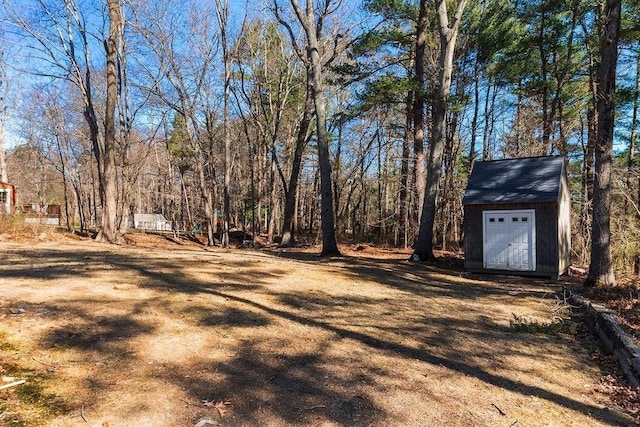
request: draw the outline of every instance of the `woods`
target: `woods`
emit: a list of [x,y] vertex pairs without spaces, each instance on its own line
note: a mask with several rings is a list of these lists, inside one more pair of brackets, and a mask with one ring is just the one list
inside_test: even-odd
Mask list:
[[3,46],[0,55],[0,138],[7,156],[0,155],[1,180],[16,184],[21,203],[61,204],[65,227],[84,233],[99,231],[97,239],[117,243],[136,213],[159,213],[183,232],[203,232],[209,245],[230,246],[230,232],[290,247],[298,242],[322,243],[322,256],[339,255],[338,243],[364,242],[413,248],[415,260],[433,259],[433,249],[458,250],[463,237],[462,196],[473,161],[548,155],[566,155],[572,196],[573,258],[591,266],[588,280],[594,284],[614,285],[614,271],[640,273],[640,170],[637,115],[640,96],[640,10],[634,2],[540,1],[487,0],[482,2],[398,0],[271,0],[249,9],[231,2],[123,1],[87,2],[67,0],[61,2],[12,0],[1,5]]

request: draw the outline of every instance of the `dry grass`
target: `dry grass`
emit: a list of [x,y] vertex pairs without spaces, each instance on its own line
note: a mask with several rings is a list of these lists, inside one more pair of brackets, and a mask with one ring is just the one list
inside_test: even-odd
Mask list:
[[504,279],[481,280],[465,278],[458,272],[404,262],[408,253],[370,250],[348,251],[346,257],[327,261],[302,251],[205,250],[194,245],[157,244],[139,239],[136,246],[113,247],[85,241],[57,243],[0,243],[0,376],[28,379],[26,385],[0,391],[0,424],[63,426],[87,425],[132,426],[190,426],[207,417],[223,425],[374,425],[379,426],[474,425],[517,426],[537,425],[631,425],[630,418],[611,408],[607,395],[595,390],[602,373],[591,360],[588,348],[572,334],[522,333],[509,326],[514,316],[547,325],[555,314],[554,285],[541,281]]

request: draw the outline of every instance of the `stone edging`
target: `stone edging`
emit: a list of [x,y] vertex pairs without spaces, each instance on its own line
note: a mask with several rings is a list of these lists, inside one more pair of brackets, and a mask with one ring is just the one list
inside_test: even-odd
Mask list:
[[581,306],[587,315],[587,323],[594,329],[604,345],[607,351],[611,353],[621,367],[629,381],[633,387],[640,387],[640,348],[629,334],[623,330],[612,311],[600,305],[592,303],[580,296],[576,295],[572,295],[570,301],[572,304]]

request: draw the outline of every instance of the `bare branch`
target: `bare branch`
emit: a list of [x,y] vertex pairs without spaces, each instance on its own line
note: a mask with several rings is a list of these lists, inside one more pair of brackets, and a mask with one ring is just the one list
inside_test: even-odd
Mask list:
[[306,63],[308,60],[307,56],[304,52],[299,46],[296,38],[292,28],[288,21],[287,21],[281,16],[278,4],[278,0],[273,0],[273,6],[271,9],[278,22],[286,29],[290,39],[293,48],[300,60]]

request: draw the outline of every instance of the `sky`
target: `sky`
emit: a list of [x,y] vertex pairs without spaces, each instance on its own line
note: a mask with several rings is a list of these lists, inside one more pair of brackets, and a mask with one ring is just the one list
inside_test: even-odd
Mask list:
[[[9,83],[9,95],[7,102],[9,117],[5,132],[5,149],[9,149],[23,141],[18,130],[20,125],[17,113],[24,110],[23,103],[30,101],[28,94],[31,86],[37,82],[41,82],[43,78],[27,73],[36,69],[34,60],[28,58],[34,51],[26,48],[25,40],[17,35],[14,27],[7,23],[8,13],[6,7],[12,7],[21,12],[29,11],[36,0],[5,0],[0,11],[0,19],[3,30],[0,34],[2,44],[9,66],[5,67],[7,78],[4,83]],[[239,28],[246,16],[271,19],[272,15],[269,9],[272,1],[266,0],[253,1],[249,0],[231,1],[231,30]],[[89,26],[94,34],[98,34],[104,29],[103,8],[102,3],[94,0],[77,0],[82,8],[87,11],[85,15]],[[624,126],[630,115],[629,108],[619,108],[620,117],[615,147],[617,151],[625,150],[627,143],[624,139],[626,130]],[[633,52],[623,50],[621,54],[620,77],[619,82],[625,78],[631,81],[635,74],[635,64],[629,60]],[[357,24],[361,12],[359,0],[344,1],[349,12],[339,15],[347,21],[353,21],[353,25]],[[103,61],[102,48],[99,41],[93,38],[92,53],[98,63]],[[211,0],[195,0],[189,4],[211,4]],[[45,0],[50,4],[60,6],[62,2],[58,0]],[[505,114],[502,124],[506,124],[510,118]],[[288,1],[281,0],[282,5],[288,7]],[[46,73],[47,68],[38,68]],[[187,2],[179,2],[181,6]]]

